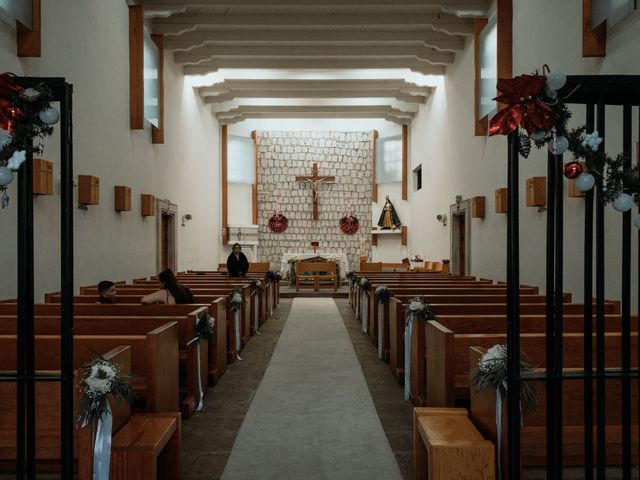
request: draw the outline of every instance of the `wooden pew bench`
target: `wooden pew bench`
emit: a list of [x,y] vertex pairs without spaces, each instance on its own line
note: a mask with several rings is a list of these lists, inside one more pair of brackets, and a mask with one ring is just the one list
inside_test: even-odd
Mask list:
[[[470,397],[469,388],[469,350],[471,346],[489,348],[497,344],[506,344],[506,333],[470,334],[456,334],[435,321],[428,321],[427,325],[426,340],[426,406],[453,406],[458,402],[467,403]],[[543,368],[546,363],[546,338],[544,333],[521,334],[520,340],[523,358],[533,365]],[[583,355],[584,339],[582,333],[564,333],[563,338],[563,356],[564,368],[583,367]],[[605,337],[605,354],[607,367],[619,367],[621,336],[618,332],[606,332]],[[638,337],[634,331],[631,336],[632,365],[637,365]],[[593,340],[595,346],[595,334]]]
[[298,261],[295,266],[296,272],[295,276],[296,292],[301,288],[312,288],[318,292],[322,284],[329,284],[336,292],[338,287],[338,280],[336,266],[335,262],[312,262]]
[[[584,465],[584,383],[582,379],[570,380],[564,379],[563,384],[563,464],[575,466]],[[523,423],[521,427],[521,462],[524,467],[546,466],[546,393],[544,381],[530,381],[536,396],[536,407],[532,409],[523,409]],[[605,416],[606,461],[608,465],[620,465],[622,461],[621,406],[620,401],[621,397],[620,380],[609,379],[605,383],[605,392],[607,400]],[[495,391],[478,392],[471,388],[470,409],[470,418],[484,436],[495,444],[497,440],[495,418]],[[632,462],[638,462],[638,383],[634,380],[631,387],[632,435]],[[474,367],[487,349],[479,347],[470,347],[469,368]],[[504,447],[501,456],[504,472],[508,467],[508,454]],[[594,401],[593,410],[594,425],[596,417],[596,407]],[[506,429],[503,424],[502,438],[506,440]],[[596,437],[596,427],[594,426],[594,438]],[[502,442],[505,448],[507,442]]]
[[443,480],[463,478],[467,480],[494,480],[495,474],[494,445],[489,441],[484,439],[470,420],[466,409],[420,408],[414,408],[413,442],[414,480]]

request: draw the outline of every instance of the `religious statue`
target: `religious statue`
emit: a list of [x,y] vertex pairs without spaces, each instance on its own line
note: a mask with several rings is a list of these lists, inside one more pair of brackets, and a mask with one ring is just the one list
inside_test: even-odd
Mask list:
[[385,204],[382,211],[377,225],[383,229],[391,229],[395,230],[401,226],[401,222],[396,212],[394,207],[389,198],[389,195],[386,195]]

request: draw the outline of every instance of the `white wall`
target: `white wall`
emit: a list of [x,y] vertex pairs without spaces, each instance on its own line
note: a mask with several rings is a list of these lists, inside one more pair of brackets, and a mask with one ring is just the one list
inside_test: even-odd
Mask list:
[[[100,205],[88,207],[88,211],[74,210],[75,260],[75,287],[107,278],[127,280],[156,273],[156,218],[143,218],[140,214],[140,193],[149,193],[178,205],[178,268],[213,268],[217,262],[219,246],[219,138],[218,125],[169,55],[165,55],[165,145],[151,145],[150,130],[135,131],[129,130],[128,9],[125,1],[61,0],[56,2],[43,2],[42,58],[18,59],[15,55],[15,40],[4,36],[0,45],[0,64],[8,66],[16,73],[32,76],[63,76],[74,86],[74,175],[89,174],[100,177]],[[36,300],[43,292],[59,289],[59,187],[53,196],[35,198],[36,264]],[[0,224],[5,242],[0,268],[5,274],[0,279],[0,297],[16,296],[15,277],[16,261],[15,233],[16,223],[16,202],[7,210],[0,212]],[[132,187],[132,212],[114,212],[113,185],[126,185]],[[47,142],[43,158],[53,161],[55,182],[59,183],[59,145],[57,134]],[[180,216],[189,212],[194,219],[181,228]],[[8,193],[16,199],[15,181]]]
[[[423,163],[423,189],[411,195],[411,212],[414,228],[410,230],[413,249],[424,251],[426,259],[437,260],[449,257],[449,228],[443,229],[436,219],[436,214],[446,212],[459,193],[464,199],[479,195],[486,195],[486,216],[484,220],[472,219],[471,271],[475,275],[502,280],[506,278],[506,215],[494,213],[494,190],[506,186],[506,137],[473,137],[473,110],[473,43],[469,40],[463,53],[457,54],[456,63],[447,69],[447,74],[420,112],[411,129],[411,149],[412,169]],[[581,2],[577,0],[558,2],[551,0],[514,0],[514,75],[533,72],[545,63],[569,74],[640,74],[640,54],[637,49],[640,39],[640,14],[626,21],[609,34],[606,58],[590,59],[581,57]],[[533,151],[529,158],[520,160],[521,277],[523,282],[544,287],[544,275],[546,214],[525,206],[524,189],[525,179],[534,176],[546,176],[546,152]],[[581,301],[582,279],[583,201],[576,199],[567,199],[565,193],[565,290],[574,293],[574,298]],[[606,207],[607,256],[607,298],[619,298],[620,285],[620,214]],[[612,134],[620,131],[619,108],[612,108],[607,117],[607,151],[614,155],[621,150],[621,141]],[[574,112],[573,127],[584,121],[584,108],[570,107]],[[638,124],[634,128],[634,143],[638,135]],[[635,257],[637,235],[633,235]],[[638,112],[634,108],[634,118],[637,122]],[[637,288],[632,287],[632,295],[636,296]],[[635,271],[631,279],[638,282]],[[634,256],[632,265],[638,264]]]

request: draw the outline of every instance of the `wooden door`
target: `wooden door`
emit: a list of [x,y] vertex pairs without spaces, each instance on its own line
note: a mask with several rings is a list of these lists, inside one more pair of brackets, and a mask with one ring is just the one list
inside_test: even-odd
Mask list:
[[459,271],[460,275],[466,275],[466,271],[465,266],[466,260],[465,253],[466,249],[465,226],[465,212],[461,213],[461,214],[454,217],[456,222],[458,223],[457,227],[458,235],[458,240],[457,244],[459,259]]

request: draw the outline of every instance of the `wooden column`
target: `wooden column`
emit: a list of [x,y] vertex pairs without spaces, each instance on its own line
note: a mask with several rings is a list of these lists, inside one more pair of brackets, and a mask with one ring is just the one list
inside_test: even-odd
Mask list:
[[32,1],[32,26],[30,29],[18,21],[16,21],[16,33],[17,55],[20,57],[41,57],[41,0],[20,0],[23,1]]
[[143,32],[144,16],[143,7],[138,5],[129,6],[129,52],[130,74],[130,128],[136,130],[144,129],[144,76],[143,72],[144,58],[144,45]]
[[258,225],[258,193],[259,171],[258,141],[257,133],[255,130],[251,132],[251,137],[254,143],[254,153],[255,175],[255,179],[254,183],[252,187],[252,221],[254,225]]
[[408,181],[407,177],[408,159],[408,127],[405,123],[402,126],[402,200],[408,200]]
[[152,34],[151,37],[158,49],[158,78],[159,82],[158,86],[159,118],[159,127],[152,126],[152,144],[164,144],[164,35]]
[[378,139],[379,135],[377,130],[373,130],[372,133],[372,188],[371,192],[373,202],[378,202],[378,189],[376,173],[376,140]]
[[229,237],[228,226],[228,181],[227,177],[228,143],[228,125],[221,125],[221,172],[222,210],[222,244],[227,246]]

